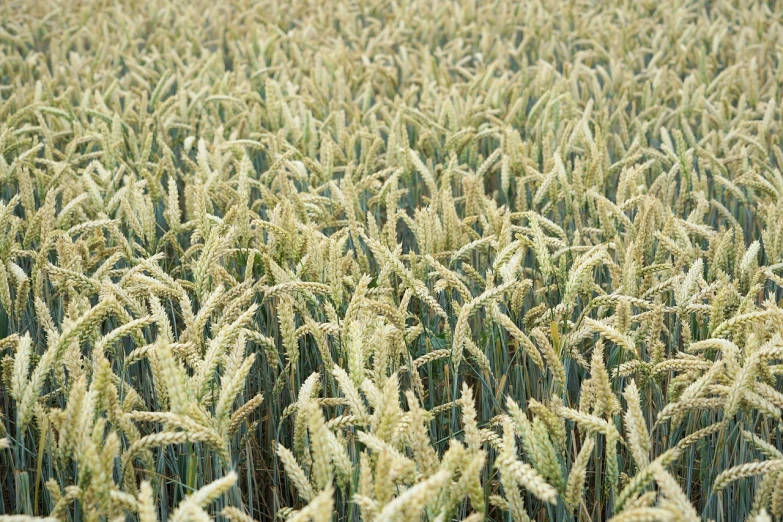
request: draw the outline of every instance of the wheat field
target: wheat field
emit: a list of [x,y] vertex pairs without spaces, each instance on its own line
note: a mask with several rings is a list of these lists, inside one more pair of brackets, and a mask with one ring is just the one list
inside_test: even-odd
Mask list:
[[613,521],[783,521],[783,11],[780,1],[697,0],[290,0],[6,0],[0,8],[0,522],[202,522]]

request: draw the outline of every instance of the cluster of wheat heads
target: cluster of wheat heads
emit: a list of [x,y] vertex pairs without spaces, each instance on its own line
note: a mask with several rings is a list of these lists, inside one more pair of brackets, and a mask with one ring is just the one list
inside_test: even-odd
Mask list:
[[778,2],[730,1],[451,0],[224,1],[9,0],[0,4],[0,513],[4,522],[44,517],[66,521],[360,521],[528,521],[781,520],[783,513],[783,157],[782,149],[783,11]]

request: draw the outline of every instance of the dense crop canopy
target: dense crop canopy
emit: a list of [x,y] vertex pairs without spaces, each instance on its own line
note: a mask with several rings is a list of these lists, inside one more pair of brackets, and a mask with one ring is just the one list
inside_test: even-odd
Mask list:
[[252,520],[331,521],[686,521],[783,520],[783,6],[774,1],[496,0],[290,0],[6,0],[0,11],[0,522],[23,522],[39,517],[75,522]]

